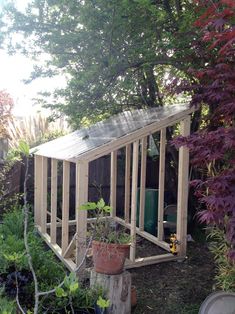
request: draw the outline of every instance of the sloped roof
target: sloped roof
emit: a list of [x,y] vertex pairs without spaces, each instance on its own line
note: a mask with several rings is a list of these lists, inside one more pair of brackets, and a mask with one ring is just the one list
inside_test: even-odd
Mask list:
[[187,105],[171,105],[169,106],[129,111],[125,111],[106,120],[95,124],[88,128],[83,128],[64,136],[41,145],[33,149],[34,153],[41,156],[74,162],[81,159],[87,159],[91,160],[97,158],[123,146],[155,131],[172,124],[182,119],[194,110]]

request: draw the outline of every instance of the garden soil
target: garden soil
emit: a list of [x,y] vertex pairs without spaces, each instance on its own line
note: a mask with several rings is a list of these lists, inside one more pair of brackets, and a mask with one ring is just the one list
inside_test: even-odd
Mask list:
[[[191,242],[188,245],[187,258],[181,262],[169,262],[147,266],[130,270],[132,274],[132,284],[136,286],[137,296],[137,306],[133,309],[132,313],[137,314],[146,314],[150,313],[155,314],[197,314],[201,303],[213,290],[215,272],[213,258],[206,244]],[[151,247],[148,243],[144,250],[146,251],[151,251]]]

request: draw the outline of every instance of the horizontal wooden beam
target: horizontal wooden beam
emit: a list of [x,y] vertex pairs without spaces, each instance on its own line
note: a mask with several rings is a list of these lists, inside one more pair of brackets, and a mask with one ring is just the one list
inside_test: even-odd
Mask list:
[[[69,220],[68,223],[69,227],[70,226],[76,225],[76,220]],[[56,222],[56,226],[59,227],[63,226],[62,225],[62,221],[59,219],[60,220]],[[49,227],[51,226],[51,223],[48,223],[46,224],[48,228]]]
[[169,253],[168,254],[164,254],[155,256],[140,258],[137,259],[133,262],[129,261],[131,260],[126,260],[125,267],[127,269],[135,268],[145,266],[159,263],[164,262],[180,260],[182,260],[182,257],[179,257]]
[[[145,231],[141,231],[137,226],[136,228],[136,233],[144,238],[149,241],[153,243],[167,251],[170,252],[170,247],[168,243],[164,241],[159,240],[158,238],[152,235]],[[124,223],[126,222],[122,219],[118,217],[113,218],[119,223],[129,229],[131,229],[131,225],[128,223]]]

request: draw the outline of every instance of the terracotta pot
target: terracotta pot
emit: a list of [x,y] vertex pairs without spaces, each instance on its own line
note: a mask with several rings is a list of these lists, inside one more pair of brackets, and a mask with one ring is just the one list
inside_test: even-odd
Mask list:
[[123,270],[126,257],[129,257],[130,244],[118,244],[106,243],[97,241],[93,241],[92,243],[93,261],[94,265],[94,269],[96,272],[111,275],[120,274]]

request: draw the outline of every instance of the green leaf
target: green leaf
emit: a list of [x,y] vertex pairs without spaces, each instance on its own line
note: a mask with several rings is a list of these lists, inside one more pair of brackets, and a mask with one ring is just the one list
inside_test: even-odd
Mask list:
[[71,284],[70,285],[69,289],[71,293],[74,293],[78,290],[79,286],[78,282],[75,282]]
[[30,150],[29,146],[25,141],[21,140],[20,139],[18,148],[20,152],[21,153],[28,157],[29,156],[29,152]]
[[11,262],[17,262],[21,260],[24,255],[24,253],[20,253],[22,254],[15,252],[11,253],[13,254],[3,254],[4,258],[7,260]]
[[105,205],[104,199],[102,197],[97,203],[97,207],[99,210],[104,209]]
[[67,294],[64,290],[63,288],[59,287],[57,287],[56,290],[56,296],[59,298],[68,296],[67,295]]
[[113,209],[109,206],[104,206],[102,210],[107,213],[110,213],[112,210]]
[[80,206],[79,209],[82,210],[94,210],[98,207],[97,206],[95,202],[89,202],[87,203],[86,203]]
[[97,304],[100,308],[105,309],[103,308],[108,308],[110,305],[110,300],[107,300],[103,299],[100,295],[98,301],[97,299]]

